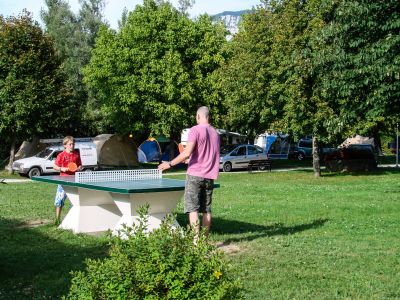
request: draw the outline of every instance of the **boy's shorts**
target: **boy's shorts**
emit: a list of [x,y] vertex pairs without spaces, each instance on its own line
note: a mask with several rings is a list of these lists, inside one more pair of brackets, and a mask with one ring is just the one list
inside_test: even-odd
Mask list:
[[58,185],[56,194],[54,203],[56,207],[63,207],[67,196],[61,185]]
[[212,196],[214,185],[214,180],[190,175],[186,175],[186,183],[184,201],[184,212],[187,213],[194,212],[207,213],[211,213]]

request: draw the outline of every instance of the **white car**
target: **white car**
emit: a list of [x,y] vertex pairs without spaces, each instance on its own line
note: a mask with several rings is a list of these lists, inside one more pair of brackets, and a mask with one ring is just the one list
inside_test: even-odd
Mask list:
[[[60,153],[64,150],[64,146],[61,145],[57,146],[52,146],[48,147],[40,152],[34,156],[21,159],[15,161],[12,166],[12,169],[17,172],[21,175],[26,175],[30,177],[34,176],[47,175],[57,173],[53,168],[54,163],[57,156]],[[94,143],[76,143],[75,148],[79,150],[82,164],[85,169],[88,169],[97,167],[97,154],[96,147]]]
[[259,160],[268,159],[268,155],[264,152],[262,148],[256,145],[243,144],[241,145],[230,145],[222,146],[220,152],[220,163],[219,167],[225,172],[229,172],[233,169],[247,168],[251,160]]

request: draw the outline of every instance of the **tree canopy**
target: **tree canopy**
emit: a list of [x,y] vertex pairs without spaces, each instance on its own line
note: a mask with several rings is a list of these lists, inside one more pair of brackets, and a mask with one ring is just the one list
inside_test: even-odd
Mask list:
[[221,100],[213,88],[212,75],[224,60],[225,29],[220,25],[213,25],[210,18],[205,15],[195,20],[190,20],[185,13],[174,8],[169,2],[149,0],[145,0],[143,5],[138,5],[127,17],[117,32],[102,26],[97,40],[90,63],[85,69],[85,80],[99,101],[102,108],[120,133],[135,132],[145,132],[155,134],[164,134],[177,139],[182,129],[194,123],[194,114],[200,105],[209,105],[218,119]]
[[335,8],[332,20],[321,31],[314,42],[319,44],[318,49],[311,56],[313,61],[312,72],[318,74],[319,78],[314,93],[325,100],[335,113],[335,117],[330,120],[326,120],[325,125],[333,132],[338,131],[347,136],[357,133],[378,137],[378,133],[384,133],[393,128],[395,123],[399,121],[400,106],[400,2],[395,0],[386,1],[340,1]]
[[232,57],[222,69],[221,80],[226,101],[227,113],[227,124],[250,132],[255,129],[261,132],[268,129],[283,130],[296,136],[314,135],[326,141],[337,141],[355,133],[373,135],[388,129],[393,125],[399,114],[399,39],[399,1],[336,1],[314,0],[303,1],[286,0],[284,1],[265,1],[245,18],[239,32],[234,38],[231,44]]
[[4,18],[0,15],[0,135],[3,141],[10,145],[10,165],[13,161],[17,141],[28,140],[35,136],[42,135],[48,135],[56,133],[59,129],[64,127],[70,113],[68,109],[68,102],[70,95],[70,91],[65,84],[65,77],[61,65],[61,61],[54,50],[52,41],[42,31],[38,23],[34,22],[27,12],[17,17]]
[[90,98],[91,95],[83,82],[83,75],[82,70],[89,62],[97,34],[101,25],[105,24],[102,13],[104,8],[105,0],[79,0],[81,7],[78,14],[74,14],[71,10],[67,0],[46,0],[47,10],[42,10],[41,15],[46,27],[47,34],[51,36],[54,42],[55,48],[62,60],[68,78],[67,83],[72,92],[72,100],[71,104],[74,114],[70,114],[70,125],[67,132],[74,134],[89,134],[98,130],[97,125],[102,124],[105,120],[97,120],[96,109],[94,100]]
[[56,132],[60,127],[64,126],[67,118],[67,109],[66,105],[70,92],[64,83],[65,78],[61,66],[61,61],[55,52],[50,38],[43,33],[38,23],[34,22],[28,13],[16,17],[4,18],[0,16],[0,104],[2,108],[0,112],[0,134],[3,138],[13,136],[20,140],[28,139],[35,135],[42,134],[48,134]]

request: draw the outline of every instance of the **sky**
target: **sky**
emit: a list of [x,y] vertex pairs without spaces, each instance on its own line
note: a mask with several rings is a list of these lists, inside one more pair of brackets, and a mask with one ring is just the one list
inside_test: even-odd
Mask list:
[[[256,5],[260,4],[260,0],[196,0],[194,5],[189,12],[192,18],[206,12],[211,15],[212,15],[226,11],[237,11],[246,9],[250,9]],[[16,16],[25,8],[33,14],[33,18],[41,24],[40,13],[41,8],[45,8],[45,0],[0,0],[0,14],[6,17],[13,15]],[[116,29],[118,26],[118,22],[125,6],[130,11],[134,9],[137,4],[142,4],[142,0],[106,0],[106,5],[104,11],[105,18],[112,28]],[[79,9],[79,0],[68,0],[72,10],[76,13]],[[177,7],[179,1],[175,0],[169,0],[173,5]]]

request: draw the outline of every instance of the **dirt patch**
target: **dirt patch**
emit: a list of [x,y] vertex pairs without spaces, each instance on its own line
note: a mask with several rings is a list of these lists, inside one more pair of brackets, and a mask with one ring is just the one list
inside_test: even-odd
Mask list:
[[40,219],[36,220],[29,220],[22,223],[15,227],[20,228],[33,228],[44,225],[48,224],[52,222],[51,220],[43,219]]
[[241,250],[239,246],[231,243],[217,242],[214,244],[217,248],[217,249],[221,250],[225,253],[227,254],[239,252]]

